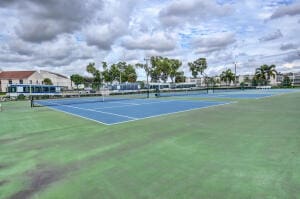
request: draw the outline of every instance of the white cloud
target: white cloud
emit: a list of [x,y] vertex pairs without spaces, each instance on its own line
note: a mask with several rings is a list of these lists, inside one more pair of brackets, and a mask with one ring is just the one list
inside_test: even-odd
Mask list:
[[220,5],[213,1],[209,0],[191,0],[187,1],[183,0],[172,0],[171,3],[161,10],[159,14],[159,18],[162,24],[166,26],[174,26],[179,25],[185,23],[192,23],[202,21],[213,18],[219,17],[223,17],[231,14],[233,11],[232,7],[228,5]]
[[260,42],[265,42],[275,40],[280,38],[284,36],[283,35],[279,29],[271,33],[268,33],[270,34],[264,36],[260,38],[259,39]]
[[256,67],[265,63],[278,65],[278,69],[288,69],[282,65],[291,64],[290,70],[296,70],[300,65],[299,57],[296,52],[300,43],[299,30],[299,1],[284,1],[280,0],[264,1],[255,0],[251,1],[171,0],[167,1],[111,0],[89,0],[85,1],[51,0],[44,1],[32,0],[11,0],[7,1],[0,1],[0,67],[5,70],[12,69],[45,69],[69,75],[73,73],[83,73],[88,62],[95,62],[98,67],[103,60],[113,63],[123,60],[128,61],[133,64],[137,62],[144,62],[143,57],[159,55],[182,60],[184,70],[189,77],[187,63],[203,56],[207,58],[209,65],[208,73],[215,75],[227,67],[232,67],[232,62],[236,59],[239,63],[239,73],[252,73]]
[[285,43],[287,44],[282,44],[280,48],[280,50],[284,50],[282,51],[293,49],[297,49],[297,45],[296,45],[292,43]]
[[222,50],[229,46],[230,45],[236,42],[235,35],[232,33],[219,33],[217,34],[205,36],[201,36],[192,40],[192,46],[196,49],[196,53],[209,53]]
[[175,37],[162,32],[157,32],[159,33],[149,34],[145,34],[137,37],[131,36],[125,37],[121,45],[130,50],[136,49],[145,50],[154,50],[160,52],[174,50],[176,46],[176,39]]
[[295,4],[285,5],[280,7],[272,14],[270,18],[273,19],[279,18],[285,16],[293,16],[300,15],[300,3]]

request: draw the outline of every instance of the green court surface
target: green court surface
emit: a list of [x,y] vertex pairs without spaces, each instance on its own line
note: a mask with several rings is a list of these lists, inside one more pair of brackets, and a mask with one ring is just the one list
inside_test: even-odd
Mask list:
[[0,114],[0,198],[16,199],[20,198],[49,199],[81,198],[98,199],[114,198],[119,199],[142,199],[146,198],[175,199],[191,198],[196,199],[217,199],[221,198],[240,199],[265,199],[300,198],[300,92],[256,100],[239,100],[238,103],[180,113],[110,126],[104,125],[45,108],[29,108],[28,102],[15,102],[3,103],[3,110]]

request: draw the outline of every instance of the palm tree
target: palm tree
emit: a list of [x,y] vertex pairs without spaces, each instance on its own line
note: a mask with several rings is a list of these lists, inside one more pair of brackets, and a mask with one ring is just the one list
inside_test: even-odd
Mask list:
[[234,82],[235,76],[232,72],[231,69],[227,69],[227,70],[222,72],[220,76],[221,81],[222,81],[226,82],[226,86],[230,85],[230,84],[233,80]]
[[254,77],[256,81],[260,84],[265,84],[266,80],[265,72],[265,68],[261,66],[261,67],[256,69],[255,73],[255,77]]
[[272,77],[275,78],[275,77],[277,73],[277,72],[275,68],[277,66],[273,65],[269,65],[271,66],[265,64],[256,69],[255,76],[255,77],[260,83],[261,84],[265,85],[270,82],[270,78]]
[[277,67],[275,65],[271,65],[267,67],[266,74],[268,82],[269,82],[271,77],[274,78],[276,77],[277,72],[275,68]]

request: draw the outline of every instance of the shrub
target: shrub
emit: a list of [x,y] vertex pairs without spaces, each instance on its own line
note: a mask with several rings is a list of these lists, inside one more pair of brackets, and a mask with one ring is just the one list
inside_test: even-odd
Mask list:
[[24,94],[20,94],[19,96],[18,94],[17,100],[25,100],[26,98]]

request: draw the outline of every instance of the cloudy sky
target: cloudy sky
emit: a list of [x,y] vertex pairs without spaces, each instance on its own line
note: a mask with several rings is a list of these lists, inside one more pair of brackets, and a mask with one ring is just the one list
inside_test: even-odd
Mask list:
[[[293,71],[300,71],[300,0],[190,0],[49,0],[0,0],[0,69],[5,70],[17,70],[40,69],[49,70],[67,75],[75,73],[85,74],[85,67],[90,62],[95,62],[99,68],[103,60],[112,63],[124,60],[131,63],[143,63],[145,57],[159,55],[182,60],[183,64],[182,70],[189,76],[187,63],[201,57],[206,57],[208,61],[208,68],[207,73],[211,75],[219,74],[222,70],[229,68],[233,69],[233,62],[237,61],[238,69],[237,74],[250,74],[261,64],[275,64],[280,72]],[[139,75],[143,78],[141,70]]]

